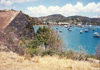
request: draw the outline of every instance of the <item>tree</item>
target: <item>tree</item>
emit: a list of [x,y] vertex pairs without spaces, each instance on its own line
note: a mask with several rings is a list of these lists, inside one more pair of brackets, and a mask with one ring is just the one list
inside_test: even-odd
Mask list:
[[[53,31],[53,30],[48,27],[43,26],[45,27],[41,28],[41,26],[37,31],[36,35],[35,36],[34,40],[31,41],[28,46],[29,50],[31,50],[36,49],[36,51],[39,46],[45,47],[45,51],[48,53],[50,54],[52,52],[56,53],[60,53],[62,50],[62,42],[59,35]],[[31,52],[32,54],[32,51]],[[47,52],[47,51],[48,51],[49,52]],[[33,52],[33,54],[34,54],[34,53]]]

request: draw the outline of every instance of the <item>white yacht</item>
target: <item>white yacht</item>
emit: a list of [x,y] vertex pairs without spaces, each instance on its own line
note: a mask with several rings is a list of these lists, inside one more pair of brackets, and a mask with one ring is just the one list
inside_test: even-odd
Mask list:
[[91,30],[92,25],[89,25],[89,30]]
[[94,32],[94,37],[98,37],[99,39],[100,36],[98,32]]
[[65,28],[69,28],[67,27],[69,26],[65,25],[64,24]]
[[85,29],[85,32],[89,32],[89,30],[87,29]]
[[82,31],[84,30],[80,30],[80,33],[84,32]]

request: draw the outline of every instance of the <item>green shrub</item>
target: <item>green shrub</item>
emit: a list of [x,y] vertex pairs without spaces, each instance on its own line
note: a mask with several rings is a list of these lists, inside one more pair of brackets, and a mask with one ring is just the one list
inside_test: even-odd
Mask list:
[[31,56],[38,55],[39,51],[39,48],[28,48],[28,52],[29,52]]
[[8,39],[8,43],[10,44],[14,44],[13,40],[10,36]]
[[42,52],[42,56],[48,55],[52,55],[51,56],[55,54],[56,53],[52,50],[50,50]]
[[[45,27],[41,28],[41,26],[37,31],[37,32],[34,39],[27,45],[28,50],[31,55],[36,54],[36,55],[40,53],[41,49],[36,49],[40,47],[38,46],[41,46],[41,48],[45,47],[45,50],[41,52],[42,54],[43,55],[47,55],[45,54],[52,55],[54,53],[60,53],[62,49],[62,42],[58,34],[56,33],[48,27],[43,26]],[[54,50],[51,50],[52,49]],[[43,52],[44,53],[42,53],[42,52]]]

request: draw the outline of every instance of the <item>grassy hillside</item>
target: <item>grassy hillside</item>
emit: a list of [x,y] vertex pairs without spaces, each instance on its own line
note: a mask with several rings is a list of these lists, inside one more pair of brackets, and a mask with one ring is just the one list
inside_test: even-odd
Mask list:
[[55,55],[56,56],[43,56],[45,57],[36,56],[32,58],[29,59],[28,56],[20,56],[12,52],[2,52],[4,51],[0,52],[0,70],[100,70],[100,64],[88,63],[90,62],[82,61],[76,61],[69,59],[62,57],[64,58],[61,58]]

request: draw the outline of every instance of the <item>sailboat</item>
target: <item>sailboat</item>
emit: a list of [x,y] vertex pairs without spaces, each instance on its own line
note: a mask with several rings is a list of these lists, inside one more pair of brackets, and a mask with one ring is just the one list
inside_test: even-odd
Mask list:
[[[89,32],[88,27],[87,29],[86,27],[85,32]],[[87,28],[87,24],[86,22],[86,26]]]
[[62,33],[61,29],[59,32]]
[[69,27],[68,26],[67,30],[71,31],[73,30]]
[[94,32],[94,37],[100,38],[100,36],[98,32],[96,32],[98,31]]
[[83,31],[84,30],[80,30],[80,35]]
[[[93,31],[95,31],[95,27],[93,27]],[[96,23],[95,24],[96,26]]]
[[93,28],[93,31],[95,31],[95,28]]
[[65,28],[69,28],[67,27],[69,26],[65,25],[64,24]]
[[87,29],[85,29],[85,32],[89,32],[89,30]]
[[91,30],[92,25],[89,25],[89,30]]
[[98,32],[94,32],[94,37],[95,37],[99,38],[100,36]]
[[[93,31],[95,31],[95,27],[93,27]],[[96,26],[97,26],[96,22],[95,25]]]
[[58,30],[57,26],[56,29]]

